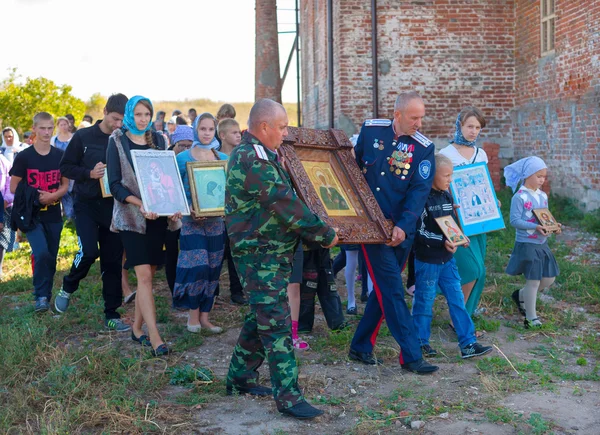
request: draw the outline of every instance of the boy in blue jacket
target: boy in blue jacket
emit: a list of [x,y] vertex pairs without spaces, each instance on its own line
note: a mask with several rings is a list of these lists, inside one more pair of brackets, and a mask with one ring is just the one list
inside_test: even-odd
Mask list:
[[457,334],[462,358],[470,358],[491,352],[492,347],[479,345],[476,340],[474,324],[466,310],[461,285],[461,281],[453,255],[457,249],[456,245],[444,236],[435,219],[444,216],[454,216],[454,209],[452,197],[448,191],[453,171],[452,160],[438,153],[435,157],[435,174],[432,187],[423,211],[417,224],[417,232],[415,238],[415,261],[416,283],[414,298],[413,315],[422,352],[425,356],[435,356],[438,352],[430,346],[429,340],[431,332],[432,311],[438,285],[447,301],[451,318]]

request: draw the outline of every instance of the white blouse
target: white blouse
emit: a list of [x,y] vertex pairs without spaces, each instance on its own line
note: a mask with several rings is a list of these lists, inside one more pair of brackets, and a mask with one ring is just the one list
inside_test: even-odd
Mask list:
[[459,166],[482,162],[488,164],[488,158],[486,153],[482,148],[474,147],[475,152],[471,158],[467,159],[460,154],[457,149],[454,145],[451,144],[446,147],[442,149],[439,153],[449,158],[452,162],[453,166]]

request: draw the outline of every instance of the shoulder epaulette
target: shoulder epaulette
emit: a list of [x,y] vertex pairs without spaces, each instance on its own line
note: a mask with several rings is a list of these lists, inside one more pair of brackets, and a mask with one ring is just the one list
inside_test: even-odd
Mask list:
[[410,136],[426,148],[432,144],[434,143],[418,131],[414,134],[414,135]]
[[254,149],[259,159],[267,161],[269,160],[265,150],[263,146],[258,144],[253,144]]
[[392,121],[387,119],[369,119],[365,121],[365,126],[368,127],[378,126],[379,127],[387,127],[391,125]]

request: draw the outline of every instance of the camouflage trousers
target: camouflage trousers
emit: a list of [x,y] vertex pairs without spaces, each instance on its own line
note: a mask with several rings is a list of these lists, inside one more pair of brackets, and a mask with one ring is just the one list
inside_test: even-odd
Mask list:
[[247,387],[258,385],[258,369],[266,358],[269,364],[273,393],[278,409],[287,409],[305,400],[298,385],[298,372],[291,335],[291,316],[287,296],[287,284],[291,270],[291,265],[261,264],[260,260],[254,264],[243,264],[236,260],[236,268],[250,303],[250,311],[247,315],[232,356],[227,379],[227,385]]

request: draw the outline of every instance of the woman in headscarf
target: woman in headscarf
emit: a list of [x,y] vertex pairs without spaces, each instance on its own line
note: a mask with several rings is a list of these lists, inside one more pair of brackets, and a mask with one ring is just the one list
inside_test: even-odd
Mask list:
[[[488,164],[488,157],[484,150],[475,145],[482,129],[486,126],[486,121],[481,111],[475,107],[469,106],[462,109],[456,120],[454,137],[448,146],[439,152],[451,159],[454,167],[483,162]],[[486,233],[470,236],[470,247],[457,250],[454,255],[460,276],[467,311],[471,316],[476,312],[485,283],[486,274],[485,261],[487,246]]]
[[[65,151],[73,135],[69,121],[66,117],[59,117],[56,122],[56,126],[57,134],[51,138],[51,145],[63,151]],[[71,193],[74,185],[74,180],[70,180],[68,192],[62,197],[61,201],[64,215],[70,220],[74,219],[75,215],[73,205],[73,197]]]
[[0,155],[0,194],[2,195],[4,202],[3,206],[4,214],[4,225],[0,232],[0,281],[2,278],[3,273],[2,269],[4,256],[6,252],[10,252],[19,247],[16,241],[16,232],[11,230],[11,216],[14,194],[10,192],[10,177],[9,173],[11,165],[7,159],[2,155]]
[[[169,218],[159,217],[156,213],[145,210],[141,198],[140,188],[136,178],[131,156],[131,150],[165,150],[165,142],[162,134],[151,131],[151,122],[153,114],[153,107],[149,99],[141,96],[135,96],[128,101],[125,109],[123,128],[115,130],[109,140],[107,152],[107,167],[110,190],[115,200],[112,219],[111,230],[119,232],[127,258],[127,265],[134,268],[138,282],[135,303],[135,315],[131,338],[140,344],[152,347],[152,355],[157,356],[168,355],[169,349],[162,339],[157,328],[155,303],[152,288],[154,274],[157,266],[163,262],[162,248],[165,242],[167,226],[175,229],[181,217],[180,211]],[[144,321],[148,329],[148,336],[144,335],[142,328]]]
[[2,145],[0,149],[0,153],[6,158],[11,165],[17,153],[21,151],[26,148],[25,144],[21,144],[19,136],[15,129],[11,127],[7,127],[2,130]]
[[[173,303],[176,308],[189,310],[187,328],[189,332],[199,333],[202,328],[214,333],[221,333],[223,328],[213,325],[209,320],[209,314],[214,304],[215,294],[219,281],[224,256],[225,242],[225,226],[223,217],[201,217],[197,215],[200,210],[194,210],[186,162],[223,160],[227,160],[227,155],[217,151],[213,145],[217,126],[215,118],[207,112],[196,117],[192,128],[194,139],[191,149],[183,151],[177,155],[177,162],[189,205],[192,210],[192,215],[183,219],[180,237],[180,250],[177,265],[173,297]],[[220,186],[224,187],[224,178],[221,183],[211,181],[205,186],[195,186],[207,192],[207,187],[212,187],[213,191]],[[221,197],[220,202],[225,202]]]

